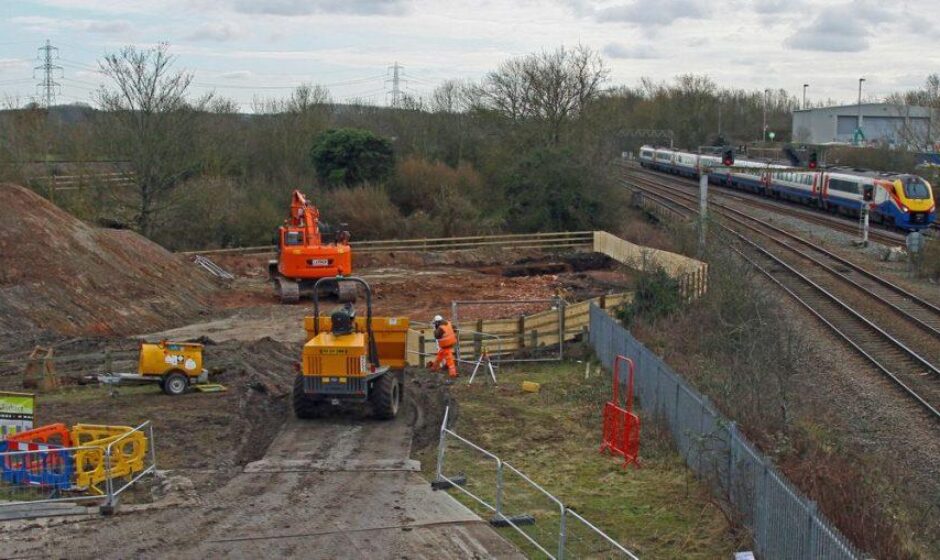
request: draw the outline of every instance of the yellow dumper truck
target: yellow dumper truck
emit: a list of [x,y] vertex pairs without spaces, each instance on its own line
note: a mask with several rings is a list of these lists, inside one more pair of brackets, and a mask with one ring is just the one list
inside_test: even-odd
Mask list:
[[398,414],[402,400],[409,319],[402,317],[372,317],[372,289],[363,279],[356,277],[321,278],[317,283],[334,281],[355,282],[364,289],[366,297],[366,317],[358,317],[352,303],[347,303],[327,316],[320,316],[318,292],[314,286],[314,316],[305,318],[307,337],[303,350],[299,373],[295,379],[292,398],[294,412],[298,418],[313,418],[321,415],[334,405],[339,405],[341,401],[369,405],[377,418],[392,419]]

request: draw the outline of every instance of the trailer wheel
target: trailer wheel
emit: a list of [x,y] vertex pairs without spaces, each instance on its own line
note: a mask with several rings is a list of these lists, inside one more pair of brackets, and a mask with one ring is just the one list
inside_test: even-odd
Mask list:
[[375,380],[372,395],[372,400],[374,415],[380,419],[392,419],[396,417],[401,403],[401,386],[396,376],[391,373],[387,373]]
[[164,376],[162,384],[163,391],[168,395],[173,396],[177,396],[183,394],[188,387],[189,381],[185,374],[175,371]]
[[322,402],[316,400],[310,395],[304,392],[303,375],[299,373],[295,378],[292,394],[292,405],[296,417],[300,419],[313,419],[322,416],[324,406]]

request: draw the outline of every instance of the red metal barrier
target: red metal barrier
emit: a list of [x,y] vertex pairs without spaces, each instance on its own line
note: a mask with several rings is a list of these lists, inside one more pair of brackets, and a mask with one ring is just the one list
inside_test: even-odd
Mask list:
[[[624,468],[631,464],[639,468],[638,452],[639,448],[640,422],[639,418],[633,411],[634,364],[631,359],[619,355],[615,358],[613,372],[613,391],[612,400],[606,403],[603,412],[603,437],[600,452],[608,451],[613,455],[621,455],[625,458]],[[625,408],[620,406],[620,362],[627,362],[629,366],[629,373],[625,401]]]

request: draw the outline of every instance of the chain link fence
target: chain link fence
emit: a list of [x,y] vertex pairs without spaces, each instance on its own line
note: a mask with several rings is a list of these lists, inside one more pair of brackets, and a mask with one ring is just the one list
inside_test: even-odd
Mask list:
[[549,558],[561,560],[568,558],[637,560],[636,556],[511,464],[448,428],[449,412],[447,408],[440,431],[435,488],[453,489],[467,498],[475,511],[491,515],[490,522],[493,526],[511,528],[534,550]]
[[865,558],[817,509],[815,503],[804,496],[737,430],[735,425],[717,412],[707,399],[692,388],[663,361],[634,338],[602,309],[592,305],[590,313],[590,341],[601,363],[610,369],[617,354],[632,358],[636,365],[635,389],[639,403],[647,415],[663,419],[668,425],[679,450],[691,469],[711,486],[712,490],[730,506],[742,524],[752,531],[755,551],[762,557],[777,559],[821,559],[844,560]]

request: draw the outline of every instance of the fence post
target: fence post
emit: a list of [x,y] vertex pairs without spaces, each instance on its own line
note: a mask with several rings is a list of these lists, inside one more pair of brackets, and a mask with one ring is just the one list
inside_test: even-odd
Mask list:
[[439,437],[439,446],[437,459],[436,474],[435,480],[439,481],[443,480],[442,473],[445,449],[446,441],[446,431],[445,433],[449,415],[449,405],[445,409]]
[[423,366],[425,365],[426,348],[426,340],[423,333],[419,335],[418,344],[419,342],[419,355],[420,365]]
[[495,503],[495,519],[501,522],[503,517],[502,510],[503,474],[503,464],[501,460],[497,460],[497,483]]
[[732,507],[737,508],[737,501],[735,498],[735,491],[736,483],[734,473],[736,462],[735,458],[736,440],[736,422],[732,421],[728,425],[728,462],[726,479],[727,493]]
[[559,560],[563,560],[565,557],[566,542],[567,538],[566,525],[566,513],[567,509],[564,505],[560,505],[559,537],[558,550],[556,558]]
[[525,315],[520,315],[518,319],[517,327],[518,337],[518,346],[520,350],[525,347]]
[[113,485],[111,458],[111,447],[110,444],[105,448],[105,454],[104,458],[105,462],[105,487],[106,497],[105,502],[99,509],[100,513],[104,515],[112,515],[115,513],[116,507]]
[[806,506],[807,514],[807,523],[806,550],[802,556],[808,558],[816,556],[814,552],[816,549],[816,537],[817,533],[815,530],[817,507],[816,501],[811,500],[807,500]]
[[770,513],[767,500],[770,474],[770,469],[767,457],[761,456],[761,463],[763,468],[760,497],[756,502],[759,510],[757,517],[758,528],[755,541],[756,549],[764,555],[769,555],[767,537]]
[[559,359],[564,359],[565,328],[565,313],[566,303],[564,299],[560,297],[555,298],[557,302],[558,316],[559,350]]

